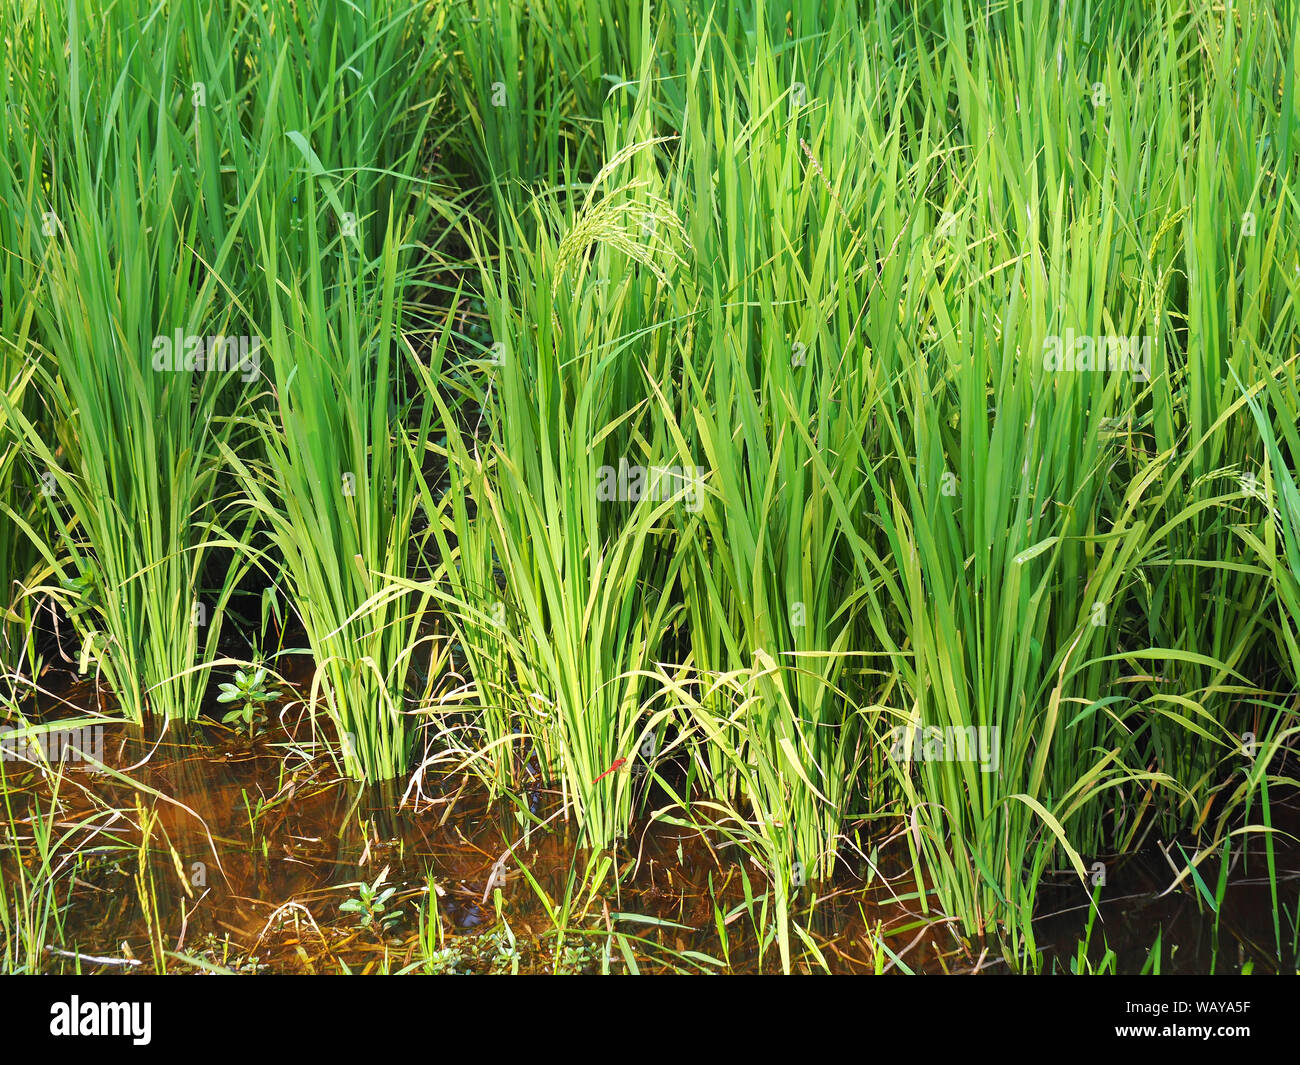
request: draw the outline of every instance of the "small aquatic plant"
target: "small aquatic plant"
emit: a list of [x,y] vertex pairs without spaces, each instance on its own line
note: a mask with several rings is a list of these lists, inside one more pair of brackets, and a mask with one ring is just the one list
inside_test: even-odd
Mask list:
[[217,701],[221,703],[239,703],[236,707],[223,716],[222,722],[226,724],[240,723],[247,728],[251,737],[257,723],[264,720],[264,716],[258,712],[260,707],[279,698],[278,692],[266,686],[268,672],[264,666],[247,669],[237,669],[234,675],[234,682],[220,682]]
[[389,932],[402,918],[400,911],[388,908],[388,904],[395,892],[395,887],[382,887],[389,874],[389,867],[385,867],[373,882],[360,881],[356,886],[356,897],[347,899],[339,905],[339,913],[357,914],[359,925],[363,928],[374,928],[382,932]]

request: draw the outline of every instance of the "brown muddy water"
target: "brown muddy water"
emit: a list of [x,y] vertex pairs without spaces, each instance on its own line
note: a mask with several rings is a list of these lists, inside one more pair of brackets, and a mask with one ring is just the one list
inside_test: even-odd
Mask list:
[[[778,946],[762,935],[765,875],[708,833],[659,821],[643,825],[617,851],[599,892],[583,891],[590,856],[577,848],[554,795],[535,795],[540,830],[509,801],[492,802],[478,780],[455,771],[427,777],[418,789],[361,787],[345,779],[292,721],[255,738],[215,724],[151,731],[120,724],[104,725],[103,771],[69,761],[58,774],[10,760],[3,766],[11,807],[0,874],[15,884],[15,848],[30,867],[41,815],[62,841],[54,854],[58,900],[67,904],[62,945],[47,956],[52,971],[309,973],[374,972],[779,972]],[[1248,852],[1235,855],[1221,913],[1214,913],[1191,878],[1169,893],[1175,874],[1157,842],[1125,861],[1111,859],[1087,953],[1095,964],[1111,948],[1122,973],[1158,966],[1161,972],[1295,972],[1300,855],[1292,848],[1275,852],[1279,904],[1274,908],[1262,843],[1251,841]],[[799,970],[839,972],[1006,973],[1010,968],[995,945],[968,942],[949,924],[921,912],[903,839],[875,839],[871,872],[865,855],[849,859],[833,883],[801,891],[794,918],[809,940],[793,934],[791,947]],[[1087,919],[1087,894],[1073,874],[1047,878],[1037,933],[1045,972],[1069,971]],[[387,924],[362,926],[355,910],[340,907],[382,876]],[[1275,822],[1298,822],[1295,796],[1275,806]],[[1211,893],[1218,878],[1217,862],[1199,869]]]

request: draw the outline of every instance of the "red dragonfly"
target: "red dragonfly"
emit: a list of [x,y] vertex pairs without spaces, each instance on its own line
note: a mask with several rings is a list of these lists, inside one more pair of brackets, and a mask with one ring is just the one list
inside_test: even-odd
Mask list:
[[626,765],[629,760],[626,758],[617,758],[609,768],[598,776],[592,783],[597,783],[605,777]]

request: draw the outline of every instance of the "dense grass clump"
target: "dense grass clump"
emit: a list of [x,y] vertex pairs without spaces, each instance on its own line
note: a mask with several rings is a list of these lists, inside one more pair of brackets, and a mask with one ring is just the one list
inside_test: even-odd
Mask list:
[[[1300,671],[1300,398],[1296,302],[1300,292],[1300,37],[1291,0],[1220,7],[1170,0],[1150,12],[1068,1],[1048,20],[1031,4],[750,2],[478,0],[297,5],[285,1],[92,5],[42,0],[5,13],[2,39],[27,42],[0,85],[7,122],[0,143],[0,531],[10,712],[22,716],[44,656],[40,610],[66,623],[79,657],[129,717],[193,718],[228,659],[309,653],[315,671],[304,703],[355,778],[390,780],[447,758],[517,798],[550,783],[593,854],[592,889],[640,817],[706,821],[756,861],[772,884],[774,934],[788,966],[793,895],[902,825],[919,907],[1032,960],[1040,886],[1050,872],[1078,876],[1158,835],[1182,840],[1190,875],[1291,780]],[[157,368],[158,337],[244,337],[252,364]]]

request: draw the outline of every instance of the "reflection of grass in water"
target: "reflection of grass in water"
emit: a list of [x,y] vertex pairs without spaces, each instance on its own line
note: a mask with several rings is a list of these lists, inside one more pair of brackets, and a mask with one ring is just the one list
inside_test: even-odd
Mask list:
[[[343,787],[333,786],[340,799],[297,813],[292,799],[278,799],[234,840],[218,832],[224,865],[238,878],[226,889],[219,882],[200,908],[178,887],[193,843],[161,837],[156,809],[135,809],[133,838],[116,848],[125,861],[118,874],[134,878],[117,921],[85,922],[86,908],[68,910],[70,956],[80,955],[83,969],[107,969],[121,942],[146,968],[176,972],[222,968],[241,971],[544,972],[768,971],[781,966],[773,944],[770,889],[743,864],[724,866],[693,882],[682,877],[710,854],[706,840],[668,838],[651,850],[654,866],[625,864],[618,908],[589,896],[581,852],[544,854],[521,848],[470,927],[451,897],[464,898],[444,876],[449,869],[471,872],[463,859],[481,856],[465,883],[477,908],[480,887],[490,881],[493,847],[485,854],[459,841],[460,866],[436,845],[438,877],[420,879],[429,857],[413,844],[440,814],[410,818],[403,837],[384,843]],[[973,952],[952,954],[941,928],[901,915],[873,917],[869,897],[857,892],[793,915],[811,938],[791,959],[799,971],[967,971],[978,963]],[[237,853],[265,853],[299,834],[335,836],[338,825],[358,825],[350,862],[381,853],[395,861],[382,878],[366,875],[372,896],[393,889],[368,925],[345,904],[356,897],[359,884],[332,884],[333,858],[320,855],[320,879],[310,875],[278,909],[279,921],[260,908],[241,943],[211,932],[246,906],[245,876],[253,876],[269,909],[289,886],[236,860]],[[1127,929],[1116,942],[1113,918],[1099,944],[1100,922],[1093,920],[1084,929],[1078,947],[1040,962],[1049,971],[1114,972],[1121,953],[1137,966],[1162,967],[1167,935],[1137,952]],[[180,949],[157,933],[174,928],[180,905],[190,909],[190,936]],[[194,778],[187,787],[202,789],[202,761],[175,747],[175,762]],[[278,775],[273,759],[262,759],[261,783],[245,784],[246,797],[260,796]],[[452,843],[455,824],[481,824],[483,813],[473,804],[452,814],[447,840]],[[83,892],[92,884],[114,885],[91,868],[88,855],[77,873]],[[1196,892],[1185,903],[1217,901]],[[858,944],[844,956],[835,945]],[[863,905],[868,907],[859,923],[852,914]],[[44,965],[60,964],[60,958],[46,955]]]
[[[131,852],[116,810],[94,798],[94,793],[57,770],[38,776],[5,759],[0,760],[0,784],[6,827],[0,854],[0,928],[4,945],[0,971],[9,974],[78,971],[86,964],[78,945],[93,929],[95,911],[77,907],[77,887],[87,888]],[[67,795],[82,793],[92,799],[88,809],[76,811]]]

